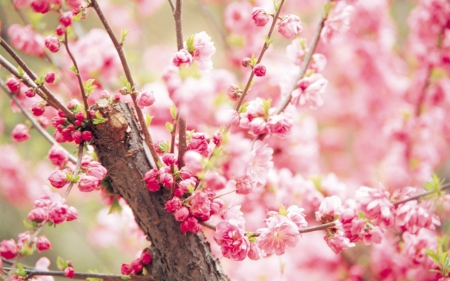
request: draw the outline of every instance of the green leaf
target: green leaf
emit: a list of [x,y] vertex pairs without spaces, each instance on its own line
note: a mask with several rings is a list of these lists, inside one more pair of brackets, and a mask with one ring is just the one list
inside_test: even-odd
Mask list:
[[160,150],[164,152],[168,152],[169,151],[169,147],[168,143],[164,142],[160,142],[159,144],[158,142],[158,146]]
[[61,270],[62,270],[68,267],[68,265],[66,261],[59,256],[58,255],[56,262],[57,267]]
[[169,122],[166,122],[166,126],[167,130],[171,133],[173,132],[173,124]]
[[113,201],[110,207],[108,214],[113,214],[111,213],[117,212],[117,213],[121,214],[122,210],[122,208],[120,204],[119,205],[118,196],[116,195],[114,195]]
[[188,192],[191,194],[195,191],[195,187],[193,185],[189,184],[188,187]]
[[263,100],[263,103],[262,105],[264,112],[266,120],[269,116],[269,111],[271,107],[271,103],[272,99],[267,99],[269,100]]
[[126,77],[122,77],[122,83],[129,93],[133,91],[132,87],[130,83],[127,79]]
[[279,208],[279,212],[278,212],[280,215],[287,216],[288,213],[286,207],[283,205],[282,204]]
[[267,35],[265,35],[265,42],[268,48],[273,42],[273,39],[269,39]]
[[27,274],[24,268],[21,264],[17,264],[16,267],[15,272],[14,270],[14,275],[18,276],[25,277]]
[[31,230],[35,229],[34,228],[34,225],[27,220],[25,218],[23,221],[23,225],[24,225],[26,229]]
[[129,32],[129,30],[124,28],[122,28],[121,33],[121,37],[120,44],[123,44],[124,43]]
[[172,105],[169,109],[171,115],[173,120],[175,120],[177,116],[177,109],[175,105]]
[[17,68],[19,78],[23,78],[25,74],[23,69],[19,66]]
[[329,14],[334,5],[334,2],[329,2],[324,5],[325,17],[328,17]]
[[96,87],[97,89],[97,86],[92,84],[96,80],[94,79],[91,79],[87,80],[87,81],[83,83],[83,87],[85,91],[87,96],[89,96]]
[[154,116],[151,116],[147,113],[145,113],[145,122],[147,127],[150,126],[152,119],[153,121]]
[[251,61],[250,66],[253,67],[255,66],[257,62],[257,58],[256,58],[255,54],[252,53]]
[[430,249],[425,249],[425,253],[437,264],[439,263],[439,259],[437,254],[438,253]]
[[44,84],[45,78],[41,76],[42,77],[38,77],[34,82],[36,83],[36,85],[40,86]]
[[72,65],[69,69],[75,74],[77,75],[78,74],[77,67],[76,69],[75,65]]
[[188,37],[186,41],[186,48],[189,53],[193,53],[196,49],[194,45],[194,43],[195,35],[191,35],[193,36]]
[[132,278],[130,276],[126,275],[122,275],[121,278],[123,280],[129,280]]
[[72,17],[72,21],[75,22],[79,21],[82,17],[83,16],[83,12],[80,11],[79,13]]
[[244,105],[243,103],[239,109],[238,114],[245,113],[246,111],[247,106],[248,108],[249,103],[244,103]]

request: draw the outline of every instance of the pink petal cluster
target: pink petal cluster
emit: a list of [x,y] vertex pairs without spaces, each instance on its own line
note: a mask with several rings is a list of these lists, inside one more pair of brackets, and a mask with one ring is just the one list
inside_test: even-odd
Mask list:
[[28,25],[24,27],[17,24],[11,24],[8,29],[8,34],[10,38],[12,46],[26,54],[39,57],[43,57],[45,53],[44,44],[44,38],[40,35],[36,33],[31,25]]
[[278,24],[278,32],[284,37],[291,40],[297,37],[303,30],[300,19],[298,16],[292,15],[291,14],[283,17],[281,21]]
[[155,100],[154,94],[153,91],[141,91],[136,98],[136,102],[139,107],[142,108],[150,106],[154,104]]
[[269,16],[264,9],[259,7],[254,7],[252,13],[252,18],[256,26],[262,27],[266,25],[270,19]]
[[300,106],[307,106],[312,109],[316,109],[324,104],[323,100],[321,96],[325,91],[328,84],[328,82],[321,74],[315,73],[307,77],[301,79],[297,84],[298,88],[293,91],[292,94],[291,104],[297,107]]
[[389,227],[393,225],[394,219],[394,209],[392,204],[389,199],[389,192],[385,188],[383,184],[379,183],[378,188],[374,188],[363,186],[358,189],[355,196],[358,204],[361,211],[363,211],[368,219],[373,219],[376,225],[385,227]]
[[195,49],[192,54],[193,58],[198,64],[199,69],[203,71],[211,71],[213,63],[212,62],[211,57],[216,51],[214,44],[211,40],[211,38],[206,32],[202,31],[202,32],[195,34],[194,41],[193,46],[194,44]]
[[265,220],[267,228],[261,228],[256,231],[261,235],[258,236],[257,241],[258,248],[262,250],[267,256],[274,253],[277,255],[281,255],[285,253],[287,247],[295,247],[298,243],[300,239],[299,227],[292,221],[288,217],[281,215],[277,214],[271,216]]
[[273,165],[272,157],[273,153],[273,149],[266,144],[259,140],[257,140],[254,144],[252,149],[251,154],[250,160],[246,169],[246,175],[250,181],[255,183],[258,185],[262,185],[266,183],[268,174],[270,169],[272,169]]
[[172,61],[172,62],[174,66],[181,67],[179,66],[184,65],[188,66],[192,63],[193,59],[192,55],[185,49],[182,49],[173,54]]
[[23,124],[17,124],[14,128],[12,132],[12,137],[15,142],[23,142],[29,139],[30,137],[29,127]]
[[407,231],[413,234],[417,234],[421,228],[424,228],[434,230],[436,226],[440,226],[440,220],[438,216],[434,214],[430,211],[430,207],[426,207],[422,204],[418,204],[417,201],[408,201],[397,208],[395,212],[395,224],[400,227],[403,231]]
[[335,220],[335,216],[339,214],[341,210],[342,201],[341,200],[338,196],[332,195],[334,196],[324,198],[320,205],[319,210],[315,212],[316,220],[320,222],[325,223],[331,222]]
[[342,1],[340,1],[335,5],[331,14],[325,22],[325,24],[321,34],[321,39],[325,42],[330,42],[337,34],[342,33],[346,31],[350,28],[350,17],[354,9],[353,6],[349,5]]
[[205,157],[208,157],[209,153],[208,145],[210,141],[210,140],[209,136],[205,133],[197,132],[193,134],[192,135],[187,145],[187,150],[189,151],[191,150],[196,151]]
[[0,244],[0,256],[6,259],[11,259],[15,258],[18,253],[18,248],[16,242],[12,239],[8,239],[10,240],[3,240]]

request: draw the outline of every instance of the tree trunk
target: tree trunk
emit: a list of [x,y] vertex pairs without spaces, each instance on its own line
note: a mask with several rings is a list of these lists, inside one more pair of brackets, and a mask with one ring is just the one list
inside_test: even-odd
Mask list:
[[132,111],[125,103],[112,104],[97,108],[107,120],[103,123],[91,126],[94,138],[91,143],[94,147],[100,161],[108,170],[107,177],[111,184],[115,193],[120,194],[131,208],[138,224],[151,243],[150,247],[153,260],[147,269],[150,275],[157,280],[184,281],[188,280],[201,281],[229,280],[222,270],[219,262],[211,252],[209,244],[205,239],[203,234],[184,233],[180,231],[180,223],[175,220],[173,215],[164,209],[165,203],[170,198],[170,191],[164,188],[154,193],[149,191],[146,187],[146,183],[142,180],[146,172],[152,168],[144,150],[143,143],[138,124]]

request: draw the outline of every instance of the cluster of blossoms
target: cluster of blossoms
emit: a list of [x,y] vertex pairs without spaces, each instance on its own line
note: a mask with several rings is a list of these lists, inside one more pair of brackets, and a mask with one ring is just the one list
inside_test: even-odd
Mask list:
[[383,234],[387,228],[397,226],[403,231],[407,231],[412,234],[417,234],[420,229],[433,229],[441,224],[439,218],[431,212],[431,209],[417,204],[417,201],[411,201],[401,204],[396,207],[389,199],[389,193],[380,182],[378,188],[373,188],[362,186],[357,190],[355,199],[347,199],[343,205],[340,198],[336,196],[326,197],[322,202],[316,214],[316,220],[324,223],[335,222],[336,226],[327,230],[327,233],[324,238],[331,249],[337,254],[348,247],[353,247],[355,242],[362,241],[367,245],[374,243],[379,245],[383,239]]
[[51,245],[49,240],[43,235],[38,237],[34,237],[31,232],[24,232],[19,234],[17,242],[13,240],[15,239],[4,240],[0,242],[0,256],[8,260],[14,259],[17,256],[23,256],[32,254],[36,250],[39,252],[45,251],[51,249]]
[[130,264],[123,263],[121,266],[121,274],[124,275],[137,275],[142,273],[145,265],[146,265],[150,264],[152,260],[152,256],[148,250],[145,250],[140,253],[138,257],[133,260]]
[[[92,137],[92,132],[85,130],[84,132],[82,129],[87,120],[86,116],[83,112],[83,107],[75,100],[71,100],[67,105],[68,108],[73,111],[75,115],[75,119],[73,123],[72,123],[66,118],[64,113],[58,110],[58,115],[52,118],[51,121],[52,126],[56,128],[54,135],[55,140],[59,143],[72,142],[79,144],[84,141],[90,141]],[[97,113],[98,112],[92,111],[88,112],[90,118],[95,118]]]
[[211,40],[211,38],[205,31],[190,36],[184,44],[184,49],[179,50],[173,55],[172,60],[173,65],[180,67],[181,65],[190,66],[193,62],[193,61],[197,62],[198,68],[203,71],[211,71],[213,63],[212,62],[211,57],[216,51],[214,44]]
[[239,261],[244,259],[248,256],[251,259],[256,260],[273,254],[280,255],[284,254],[287,247],[295,247],[299,241],[300,237],[300,229],[307,227],[307,223],[305,219],[304,209],[294,205],[289,207],[286,211],[285,207],[281,207],[279,212],[268,211],[265,222],[267,227],[258,229],[255,233],[245,233],[245,220],[239,206],[235,206],[223,211],[221,214],[222,221],[217,224],[214,236],[215,241],[221,246],[222,254],[228,258]]
[[256,98],[255,100],[248,102],[244,113],[240,113],[239,126],[245,129],[249,129],[249,133],[257,136],[265,134],[275,135],[281,138],[286,138],[290,134],[293,123],[292,118],[289,113],[285,113],[275,114],[276,109],[270,106],[270,100],[266,101],[260,98]]

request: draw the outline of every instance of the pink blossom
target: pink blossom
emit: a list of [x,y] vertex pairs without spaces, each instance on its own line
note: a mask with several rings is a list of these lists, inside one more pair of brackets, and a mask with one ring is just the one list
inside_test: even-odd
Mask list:
[[214,234],[214,238],[217,244],[221,246],[223,256],[235,260],[240,261],[245,259],[250,248],[250,243],[248,239],[244,234],[244,229],[240,228],[240,226],[236,220],[226,220],[218,223],[216,227],[216,231]]
[[177,197],[173,197],[172,199],[168,200],[165,204],[165,209],[169,212],[173,213],[174,212],[182,207],[182,203],[180,199]]
[[44,78],[46,83],[50,83],[51,85],[55,80],[55,73],[53,72],[48,72],[45,76]]
[[303,29],[300,23],[300,19],[298,16],[292,15],[287,15],[282,18],[282,19],[278,24],[278,29],[277,29],[280,34],[287,39],[292,39],[296,38]]
[[342,203],[341,199],[337,196],[333,195],[334,196],[324,198],[320,205],[319,210],[315,212],[316,220],[323,223],[331,222],[335,220],[335,216],[339,214],[341,209]]
[[9,240],[5,240],[1,241],[0,246],[0,256],[6,259],[13,259],[18,253],[16,242],[12,239]]
[[327,244],[335,254],[337,254],[346,249],[350,247],[354,247],[356,245],[353,243],[351,243],[349,239],[343,236],[336,234],[335,236],[329,237],[325,236],[324,238]]
[[255,75],[255,76],[260,77],[264,77],[266,74],[266,67],[264,65],[260,64],[256,64],[253,69],[253,71]]
[[65,185],[69,183],[66,173],[62,170],[56,170],[52,172],[48,178],[48,179],[53,187],[57,188],[61,188],[65,186]]
[[[49,271],[48,266],[49,268],[50,262],[50,260],[46,257],[42,257],[36,262],[35,267],[36,269],[42,271]],[[51,276],[37,276],[37,278],[32,278],[35,279],[37,281],[54,281],[54,278]]]
[[15,92],[19,90],[20,88],[20,83],[18,79],[14,77],[9,77],[5,82],[6,85],[11,92]]
[[173,55],[172,60],[173,65],[177,66],[178,67],[184,64],[187,66],[188,66],[192,63],[193,59],[192,55],[185,49],[182,49],[178,51]]
[[45,106],[44,104],[40,102],[36,102],[32,107],[31,110],[34,116],[40,116],[44,114],[45,110]]
[[298,226],[286,217],[282,215],[274,215],[265,220],[267,228],[262,228],[257,230],[260,235],[257,239],[258,246],[265,254],[269,255],[273,253],[280,255],[284,254],[287,246],[291,247],[295,247],[299,241],[300,235],[298,231]]
[[12,132],[12,137],[15,142],[23,142],[29,139],[30,137],[29,127],[23,124],[17,124],[14,128]]
[[39,222],[37,223],[47,220],[48,216],[48,214],[46,210],[38,207],[33,209],[29,212],[27,217],[28,219],[29,220],[33,222]]
[[75,276],[75,272],[74,268],[69,266],[70,267],[68,267],[63,270],[64,274],[67,278],[73,278]]
[[76,207],[71,206],[69,208],[68,206],[66,217],[66,221],[72,221],[78,219],[78,211],[74,208]]
[[203,170],[202,159],[203,159],[201,154],[194,150],[188,150],[183,156],[183,160],[185,164],[186,169],[192,173],[192,174],[196,174],[202,171]]
[[210,210],[211,208],[211,215],[215,214],[219,214],[221,211],[223,207],[224,203],[222,199],[218,198],[215,198],[211,203]]
[[292,94],[291,104],[295,106],[305,105],[312,109],[316,109],[324,104],[323,100],[321,96],[325,91],[328,84],[328,82],[321,74],[315,73],[310,76],[301,79],[298,83],[298,88],[293,91]]
[[67,0],[65,1],[68,6],[72,9],[76,9],[80,7],[82,4],[82,0]]
[[153,105],[155,101],[155,97],[154,96],[153,91],[141,91],[136,98],[136,101],[137,105],[141,108],[147,107]]
[[211,37],[205,32],[203,31],[194,35],[194,40],[193,45],[195,48],[193,52],[192,51],[193,58],[198,64],[199,69],[203,71],[211,71],[213,63],[212,62],[211,57],[216,51],[214,44],[211,40]]
[[159,173],[158,169],[154,168],[145,173],[143,180],[147,183],[147,187],[150,191],[155,192],[159,190],[160,188],[159,179],[158,181]]
[[197,233],[200,231],[201,227],[198,223],[198,220],[194,217],[190,216],[192,217],[189,217],[185,220],[183,222],[180,226],[180,230],[183,232],[189,232]]
[[62,13],[60,19],[59,17],[59,22],[62,26],[67,27],[69,27],[72,23],[72,18],[73,14],[72,11],[69,11]]
[[248,257],[252,260],[258,260],[265,256],[264,252],[260,249],[259,248],[257,243],[251,243],[250,246],[250,248],[247,254]]
[[438,216],[434,214],[430,211],[430,207],[426,207],[421,204],[420,205],[415,201],[409,201],[397,207],[395,214],[395,221],[396,225],[401,227],[402,230],[408,231],[412,234],[417,234],[421,228],[434,229],[441,224]]
[[242,91],[237,85],[233,84],[231,85],[230,85],[227,91],[227,95],[229,96],[231,100],[236,101],[240,98]]
[[293,124],[292,116],[288,113],[281,112],[283,113],[281,113],[276,115],[272,115],[268,117],[267,124],[268,130],[270,134],[275,135],[281,138],[286,138],[290,135]]
[[61,223],[65,221],[67,216],[68,210],[68,206],[65,204],[61,202],[55,202],[50,206],[49,215],[49,221],[56,225]]
[[45,251],[51,249],[51,245],[49,239],[48,241],[47,237],[42,235],[43,236],[39,236],[36,241],[36,248],[37,248],[39,252]]
[[80,180],[78,184],[78,187],[81,192],[90,192],[98,188],[100,184],[100,182],[98,178],[94,176],[88,175],[84,174],[86,175],[81,175]]
[[31,5],[31,6],[35,12],[44,14],[50,11],[50,4],[48,0],[32,0]]
[[92,138],[92,132],[90,131],[83,131],[81,134],[81,136],[82,140],[86,141],[90,141]]
[[106,176],[107,172],[106,168],[103,167],[99,162],[95,161],[91,161],[86,172],[87,175],[92,176],[99,180],[100,182]]
[[373,228],[364,232],[363,231],[362,238],[365,245],[371,245],[372,243],[376,244],[380,244],[382,242],[383,236],[383,232],[381,228],[377,227],[373,227]]
[[51,35],[45,38],[45,45],[51,52],[55,53],[59,51],[60,45],[59,39],[53,35]]
[[259,7],[254,7],[252,13],[252,18],[256,26],[262,27],[266,25],[270,19],[269,16],[264,9]]
[[121,266],[121,274],[124,275],[130,275],[132,272],[132,268],[130,264],[126,264],[124,262]]
[[289,219],[300,229],[304,228],[308,226],[308,224],[305,218],[306,215],[304,214],[305,210],[304,208],[300,208],[294,204],[287,209],[287,218]]
[[193,134],[192,134],[191,138],[189,141],[187,146],[187,150],[194,150],[198,152],[203,156],[206,157],[209,155],[208,144],[209,142],[208,135],[204,133],[197,132]]
[[239,194],[249,194],[253,188],[254,186],[254,182],[252,181],[247,177],[243,177],[235,180],[236,183],[235,184],[236,193]]
[[205,192],[197,191],[193,193],[189,202],[190,206],[190,211],[193,216],[195,216],[204,221],[208,220],[211,215],[210,212],[211,202],[208,197],[208,196]]
[[188,208],[183,206],[174,212],[174,216],[176,220],[182,222],[186,220],[189,217],[190,213]]
[[207,187],[213,190],[219,190],[225,188],[227,182],[226,178],[215,171],[210,171],[210,170],[205,173],[204,179],[203,179],[206,184]]
[[151,263],[152,259],[152,257],[150,253],[146,250],[141,253],[140,259],[142,263],[146,265]]
[[174,182],[174,178],[169,167],[165,166],[167,167],[164,167],[160,168],[159,173],[159,179],[162,185],[167,188],[171,188]]
[[178,160],[174,153],[165,153],[162,157],[162,161],[168,166],[172,166],[176,165]]
[[374,219],[376,224],[381,226],[388,227],[392,225],[394,221],[394,217],[393,214],[394,210],[393,205],[389,200],[389,192],[387,191],[382,183],[379,183],[378,188],[372,188],[364,186],[360,187],[356,192],[355,196],[360,208],[365,214],[368,219]]
[[273,149],[266,144],[259,140],[254,143],[251,153],[251,158],[246,170],[246,174],[250,180],[260,184],[266,184],[267,178],[269,171],[273,166],[272,157]]
[[20,50],[26,54],[39,57],[43,57],[45,52],[44,47],[44,38],[40,35],[36,33],[31,25],[26,25],[28,26],[23,27],[17,24],[11,24],[8,29],[8,34],[11,39],[11,45],[19,50]]
[[330,42],[336,34],[344,32],[348,30],[350,26],[350,17],[353,11],[353,6],[347,4],[341,1],[335,5],[331,14],[327,19],[321,34],[321,37],[324,42]]

